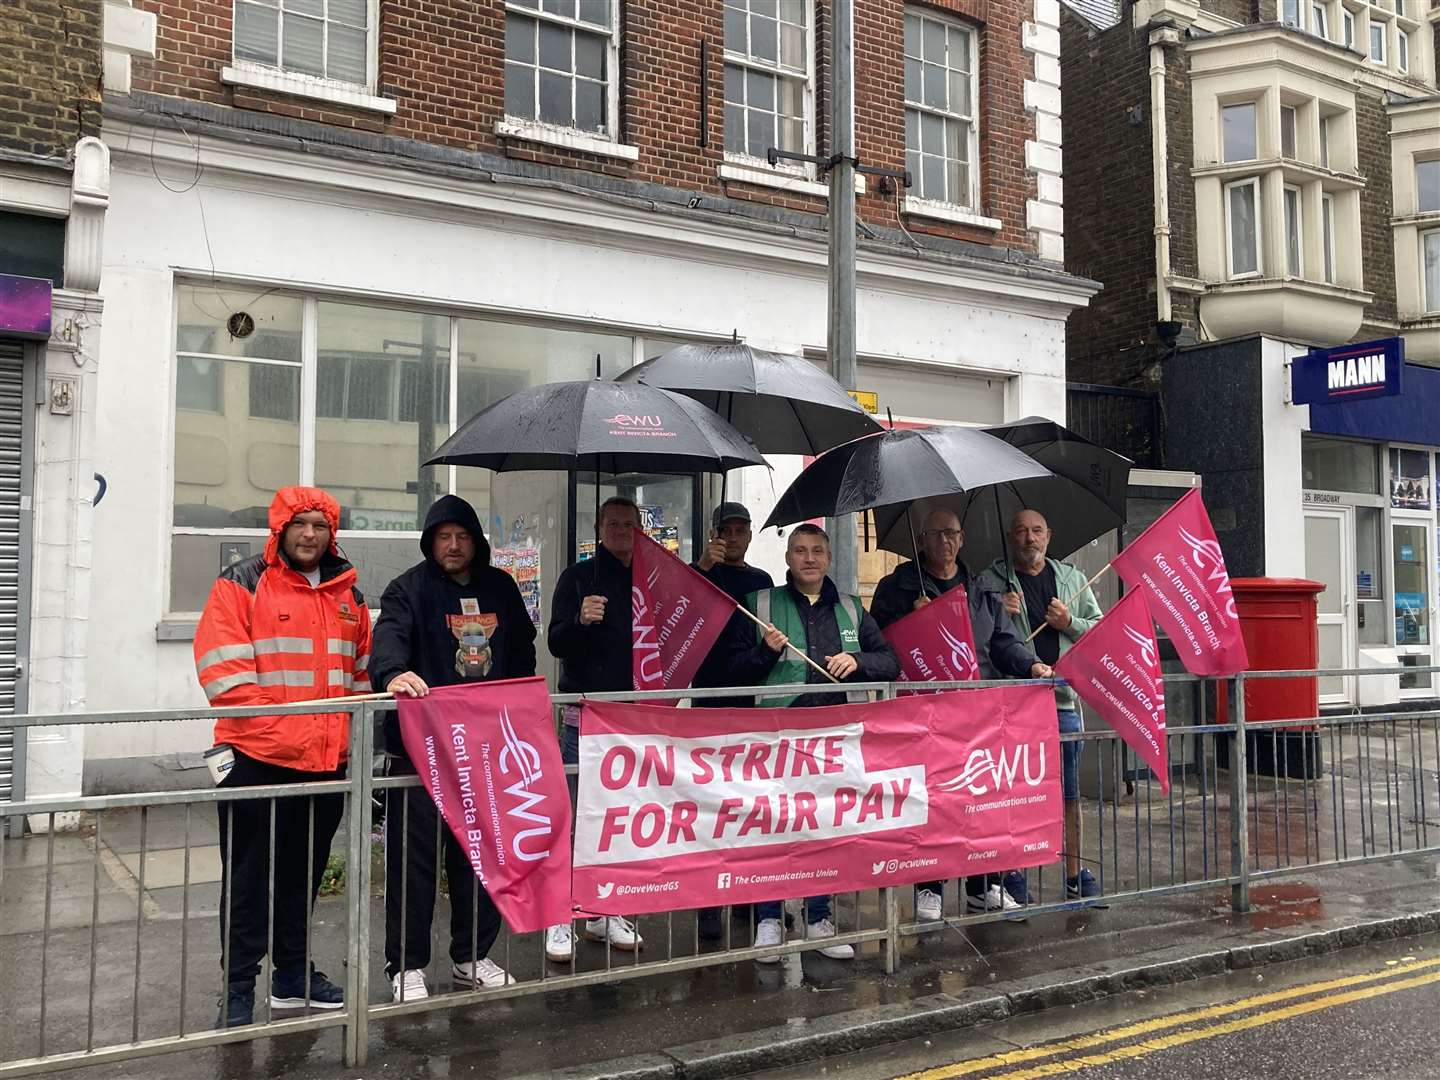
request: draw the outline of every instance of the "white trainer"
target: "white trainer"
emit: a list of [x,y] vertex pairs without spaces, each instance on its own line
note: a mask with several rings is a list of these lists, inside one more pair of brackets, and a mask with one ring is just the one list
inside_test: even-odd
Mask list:
[[942,894],[924,888],[916,893],[916,918],[918,922],[931,922],[940,921],[943,916],[943,909]]
[[[828,917],[817,922],[808,924],[806,931],[806,939],[818,939],[833,938],[837,932],[834,924]],[[839,960],[849,960],[854,958],[854,948],[848,944],[838,944],[821,948],[817,951],[823,956]]]
[[429,995],[423,971],[418,969],[408,969],[392,977],[392,1001],[396,1003],[409,1002],[426,999]]
[[487,988],[496,988],[513,984],[517,981],[497,964],[485,957],[472,963],[452,963],[452,978],[457,985],[473,986],[478,982],[480,986]]
[[602,942],[608,940],[610,946],[618,950],[633,952],[643,949],[643,939],[632,922],[620,917],[600,917],[587,920],[585,934],[587,940]]
[[[999,885],[993,884],[988,887],[983,895],[967,894],[967,908],[976,911],[1001,911],[1007,914],[1023,912],[1023,906]],[[1026,921],[1024,914],[1016,914],[1011,917],[1016,921]]]
[[573,937],[571,923],[564,923],[549,927],[545,930],[545,940],[544,947],[547,960],[558,963],[566,963],[570,961],[573,955]]
[[[758,922],[753,945],[758,948],[763,947],[776,946],[782,944],[783,938],[782,922],[778,919],[763,919]],[[756,958],[756,963],[769,964],[778,963],[781,958],[778,954]]]

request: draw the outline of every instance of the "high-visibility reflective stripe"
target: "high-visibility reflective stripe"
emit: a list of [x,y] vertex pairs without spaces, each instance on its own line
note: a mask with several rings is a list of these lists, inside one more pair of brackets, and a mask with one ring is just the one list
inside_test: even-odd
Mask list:
[[202,655],[196,662],[197,670],[201,670],[222,662],[240,659],[253,659],[255,654],[254,648],[250,643],[245,644],[221,646],[211,650]]
[[352,678],[348,672],[333,669],[328,672],[328,685],[332,687],[340,686],[349,689],[352,684]]
[[314,686],[314,674],[309,671],[285,670],[259,672],[256,678],[259,686],[276,686],[299,687]]
[[254,653],[258,655],[281,653],[300,653],[309,654],[314,652],[314,644],[312,639],[304,637],[273,637],[257,639],[253,642]]
[[247,684],[257,684],[260,678],[253,672],[246,671],[226,676],[203,685],[203,690],[209,700],[213,701],[219,695],[236,686]]
[[368,692],[372,688],[368,677],[362,673],[356,675],[351,688],[357,691]]
[[354,664],[353,669],[357,674],[364,671],[368,670],[368,662],[370,658],[370,654],[364,654],[356,659]]
[[347,656],[355,656],[355,643],[349,640],[332,638],[327,640],[327,649],[330,654],[337,654]]

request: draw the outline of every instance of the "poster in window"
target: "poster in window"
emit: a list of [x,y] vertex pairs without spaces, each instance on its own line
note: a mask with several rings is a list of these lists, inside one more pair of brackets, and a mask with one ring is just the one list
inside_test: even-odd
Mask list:
[[498,547],[492,550],[491,564],[507,572],[515,579],[531,621],[539,628],[541,621],[541,587],[540,550],[535,547]]
[[1404,509],[1427,510],[1431,507],[1429,456],[1426,451],[1391,448],[1390,453],[1390,485],[1392,509]]

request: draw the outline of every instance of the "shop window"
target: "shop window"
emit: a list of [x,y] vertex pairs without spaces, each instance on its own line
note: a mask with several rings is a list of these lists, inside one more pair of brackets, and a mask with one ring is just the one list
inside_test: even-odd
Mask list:
[[904,45],[907,167],[914,181],[913,193],[921,198],[968,207],[976,206],[975,184],[976,134],[973,109],[978,96],[974,32],[954,21],[914,11],[906,11]]
[[1391,505],[1393,509],[1429,510],[1431,506],[1429,455],[1426,451],[1398,448],[1392,448],[1389,452]]
[[370,0],[236,0],[234,11],[234,59],[284,71],[361,86],[369,84],[369,48]]
[[1306,433],[1302,435],[1302,485],[1304,489],[1376,495],[1381,494],[1379,448],[1373,444],[1314,435]]
[[1258,157],[1256,120],[1257,110],[1254,101],[1224,106],[1222,110],[1222,145],[1224,161],[1229,162],[1254,160]]
[[763,160],[771,147],[793,152],[807,152],[811,144],[810,130],[811,92],[810,0],[724,0],[724,51],[725,153]]
[[508,117],[614,137],[612,94],[618,62],[618,47],[615,23],[617,6],[605,0],[508,0],[506,18],[505,110]]

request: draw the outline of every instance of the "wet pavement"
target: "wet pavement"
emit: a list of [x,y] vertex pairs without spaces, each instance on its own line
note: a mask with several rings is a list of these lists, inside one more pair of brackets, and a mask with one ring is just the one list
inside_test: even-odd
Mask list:
[[[1309,871],[1254,886],[1250,914],[1232,915],[1227,886],[1214,882],[1230,869],[1227,777],[1211,770],[1204,785],[1194,773],[1166,796],[1145,782],[1114,802],[1084,801],[1086,857],[1109,894],[1186,885],[1191,890],[1117,899],[1115,906],[1035,914],[1026,922],[964,923],[904,938],[896,975],[887,975],[879,942],[859,944],[855,962],[833,961],[811,952],[765,966],[746,960],[685,968],[721,946],[697,946],[693,914],[641,918],[647,949],[638,957],[582,943],[575,966],[581,974],[641,963],[640,978],[509,998],[460,994],[455,1009],[373,1018],[371,1063],[359,1071],[341,1066],[341,1033],[326,1030],[75,1070],[76,1080],[142,1075],[160,1080],[188,1077],[516,1076],[660,1051],[782,1026],[795,1032],[856,1010],[903,1009],[938,995],[976,996],[1018,985],[1038,987],[1078,970],[1130,965],[1156,952],[1201,954],[1440,908],[1440,883],[1435,855]],[[107,812],[99,830],[0,841],[0,1062],[37,1054],[62,1052],[205,1029],[213,1022],[218,984],[218,842],[210,809],[149,811],[142,841],[139,812]],[[1332,740],[1321,777],[1305,784],[1257,780],[1251,798],[1252,857],[1260,870],[1345,857],[1386,855],[1440,841],[1440,797],[1430,733],[1418,740],[1402,728],[1394,737]],[[344,980],[346,905],[341,896],[320,899],[313,928],[313,956],[334,980]],[[569,970],[541,961],[539,935],[505,935],[490,954],[530,989]],[[389,987],[382,972],[383,902],[378,889],[370,904],[371,1003],[388,1002]],[[882,926],[876,892],[838,897],[837,920],[842,931]],[[449,915],[440,898],[429,979],[432,992],[451,990],[443,943]],[[1045,903],[1061,899],[1057,872],[1032,873],[1029,887]],[[735,947],[749,943],[750,925],[739,918],[730,925]],[[956,888],[946,890],[946,914],[958,914]],[[901,889],[902,916],[912,918],[911,896]],[[1402,745],[1421,767],[1402,766]],[[332,851],[345,851],[343,825]]]
[[1277,1077],[1302,1077],[1308,1080],[1431,1080],[1440,1070],[1440,934],[1420,937],[1195,981],[1178,986],[1123,994],[1102,1001],[898,1043],[861,1053],[812,1061],[800,1066],[748,1074],[747,1080],[921,1080],[958,1078],[1021,1080],[1060,1073],[1086,1080],[1132,1080],[1168,1075],[1203,1080],[1272,1080]]

